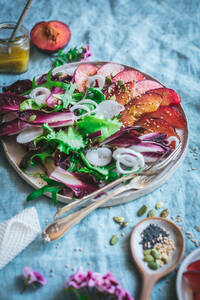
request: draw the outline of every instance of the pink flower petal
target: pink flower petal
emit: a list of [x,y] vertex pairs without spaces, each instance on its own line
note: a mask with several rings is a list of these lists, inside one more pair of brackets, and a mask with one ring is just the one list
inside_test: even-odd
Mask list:
[[42,274],[40,272],[34,271],[34,275],[36,276],[36,281],[42,285],[45,285],[46,284],[46,280]]
[[30,278],[28,282],[28,284],[30,284],[37,281],[37,279],[31,267],[27,266],[25,267],[24,267],[23,271],[23,275],[26,280],[28,277]]

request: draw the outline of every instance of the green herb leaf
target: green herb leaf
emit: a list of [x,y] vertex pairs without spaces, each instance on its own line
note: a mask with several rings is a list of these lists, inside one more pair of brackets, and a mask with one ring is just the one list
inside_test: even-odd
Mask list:
[[41,104],[43,105],[38,105],[33,98],[29,98],[31,99],[28,99],[24,101],[20,104],[20,111],[27,110],[39,110],[45,105]]
[[122,126],[120,121],[116,119],[112,120],[107,119],[101,119],[94,116],[85,116],[78,122],[76,122],[77,125],[81,133],[85,136],[93,133],[100,130],[102,131],[102,136],[97,139],[100,141],[102,141],[113,134],[117,132],[120,128]]
[[100,103],[105,100],[105,96],[101,91],[99,88],[89,88],[87,92],[85,97],[86,99],[90,99],[94,101],[99,104]]
[[90,169],[104,176],[107,176],[108,174],[108,170],[106,168],[102,167],[95,167],[90,164],[87,160],[84,154],[82,153],[84,152],[80,152],[80,156],[82,160],[88,169]]
[[52,195],[53,197],[54,202],[55,200],[55,193],[57,194],[63,187],[62,185],[60,186],[53,186],[47,185],[37,190],[35,190],[31,193],[28,196],[26,200],[29,201],[31,201],[39,197],[45,193],[48,192],[53,193],[54,195]]
[[51,156],[51,153],[49,152],[41,152],[43,153],[38,153],[32,156],[30,161],[30,165],[33,166],[36,164],[37,164],[37,159],[39,159],[39,163],[40,162],[44,163],[46,158]]
[[36,80],[35,76],[32,81],[32,85],[33,89],[37,87]]

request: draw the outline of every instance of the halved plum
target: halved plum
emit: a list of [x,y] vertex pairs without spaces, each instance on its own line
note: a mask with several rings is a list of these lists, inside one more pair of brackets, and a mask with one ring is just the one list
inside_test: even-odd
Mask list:
[[[148,114],[143,117],[154,118],[158,118],[163,119],[169,123],[172,126],[176,128],[183,129],[186,125],[186,121],[178,110],[172,107],[166,106],[160,106],[156,111]],[[162,105],[162,102],[161,103]]]
[[71,35],[71,34],[70,30],[68,26],[62,22],[58,21],[50,21],[48,22],[40,22],[36,24],[35,25],[32,29],[30,34],[33,44],[41,50],[45,51],[46,52],[55,52],[62,48],[69,42]]
[[188,271],[191,270],[196,270],[200,271],[200,260],[198,260],[193,262],[189,265],[188,265],[187,269]]
[[133,123],[145,114],[156,111],[160,105],[162,101],[162,97],[159,95],[155,93],[150,93],[152,94],[145,94],[138,98],[133,99],[127,106],[126,104],[125,110],[122,114],[122,115],[121,119],[124,125],[127,126],[133,125]]
[[[143,118],[139,120],[133,125],[137,125],[141,126],[147,130],[143,133],[145,134],[149,133],[158,132],[166,134],[168,138],[172,136],[174,136],[178,138],[180,141],[180,138],[173,127],[166,121],[162,119],[147,118]],[[175,147],[175,142],[172,142],[171,144],[174,149]]]
[[142,80],[138,82],[135,85],[136,94],[139,95],[143,94],[148,91],[164,87],[158,82],[153,80]]
[[145,78],[145,76],[143,74],[136,70],[124,70],[126,71],[122,71],[115,75],[112,81],[113,82],[123,81],[125,83],[132,81],[136,82],[139,81],[144,80]]
[[74,80],[77,85],[77,87],[80,92],[84,92],[86,85],[88,77],[88,76],[92,76],[92,75],[96,74],[96,73],[98,69],[99,68],[94,65],[90,64],[80,64],[75,71],[74,76]]
[[121,65],[117,63],[107,63],[103,65],[98,69],[97,74],[103,76],[103,77],[112,76],[112,77],[116,75],[118,73],[124,70],[124,67]]
[[200,292],[196,293],[194,293],[194,300],[200,300]]
[[194,292],[200,292],[200,271],[192,270],[194,271],[187,271],[183,273],[183,275],[189,282],[191,287]]
[[[159,89],[154,89],[153,92],[160,94],[163,98],[162,104],[161,105],[163,106],[176,105],[181,103],[181,99],[177,93],[173,90],[168,88],[157,88]],[[149,92],[151,92],[150,90]]]
[[133,98],[134,94],[134,82],[129,82],[124,84],[120,86],[119,86],[116,84],[115,83],[110,85],[106,90],[104,94],[105,94],[106,99],[109,99],[114,96],[117,98],[114,100],[123,105],[125,105]]

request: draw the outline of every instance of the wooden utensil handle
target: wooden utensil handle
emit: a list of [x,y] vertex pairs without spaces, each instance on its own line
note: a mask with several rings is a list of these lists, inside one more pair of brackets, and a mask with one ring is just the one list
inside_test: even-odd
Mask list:
[[126,186],[121,186],[123,187],[118,188],[108,195],[107,195],[99,200],[89,205],[88,207],[84,208],[77,212],[57,221],[49,225],[45,231],[44,229],[43,236],[43,237],[48,236],[48,241],[52,241],[57,239],[59,238],[73,226],[76,224],[91,212],[114,196],[119,194],[127,190]]
[[152,289],[155,284],[157,280],[154,276],[148,275],[150,276],[145,276],[143,279],[142,285],[142,289],[141,294],[139,300],[150,300],[151,293]]

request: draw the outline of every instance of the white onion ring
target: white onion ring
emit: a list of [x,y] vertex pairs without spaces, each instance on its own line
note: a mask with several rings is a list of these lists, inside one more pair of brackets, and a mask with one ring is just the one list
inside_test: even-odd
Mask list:
[[88,162],[95,166],[103,166],[107,165],[111,162],[112,158],[112,153],[110,149],[103,147],[105,148],[101,148],[90,150],[88,150],[86,154],[86,158]]
[[98,112],[102,113],[105,116],[103,117],[111,118],[111,119],[115,116],[119,115],[125,108],[123,105],[113,100],[108,100],[101,102],[98,106]]
[[[89,115],[96,112],[98,108],[98,104],[94,101],[90,99],[84,99],[80,101],[69,109],[71,110],[69,111],[73,112],[77,109],[82,109],[86,111],[86,113],[80,116],[75,116],[76,120],[77,120],[84,116]],[[83,104],[91,104],[95,106],[96,107],[92,110],[89,109],[89,107],[86,107],[88,106]]]
[[[143,168],[144,166],[144,158],[142,154],[140,154],[140,153],[128,148],[119,148],[113,152],[113,157],[116,161],[116,166],[119,173],[124,174],[128,174],[137,171],[139,167]],[[123,170],[120,164],[124,164],[126,167],[128,163],[129,168],[130,166],[134,167],[130,170]],[[132,161],[132,165],[130,165],[131,163]],[[137,162],[136,160],[137,157]]]
[[51,92],[48,88],[42,87],[38,87],[31,91],[30,95],[29,93],[30,98],[34,98],[36,103],[39,105],[44,104],[46,100],[49,96]]
[[63,74],[61,75],[65,74],[71,76],[73,76],[74,72],[75,71],[77,67],[70,67],[70,69],[68,64],[63,64],[65,65],[62,65],[53,69],[52,74],[53,76],[59,73]]
[[86,113],[79,116],[75,116],[75,120],[78,120],[83,117],[87,115],[90,115],[90,109],[85,105],[79,104],[81,105],[77,104],[70,108],[70,111],[73,112],[78,109],[81,109],[86,111]]
[[99,75],[93,75],[95,76],[90,76],[88,77],[86,86],[89,88],[93,86],[95,86],[96,79],[97,81],[98,79],[98,84],[100,89],[102,89],[105,83],[105,78],[103,76]]
[[[116,166],[119,173],[124,174],[129,174],[134,172],[138,170],[140,166],[139,165],[135,160],[136,159],[132,156],[131,158],[131,155],[124,154],[124,156],[122,153],[121,157],[120,155],[116,162]],[[130,163],[131,159],[132,161],[132,165],[129,164],[129,167],[134,167],[130,170],[126,170],[121,167],[121,163],[122,164],[126,166],[127,165],[122,162],[124,162],[124,158],[126,158],[126,163],[128,158]]]
[[16,139],[17,143],[22,144],[24,144],[32,141],[36,138],[40,136],[43,132],[43,129],[38,127],[33,126],[29,126],[31,127],[26,128],[21,132],[18,134]]
[[175,144],[175,148],[177,148],[180,142],[178,138],[174,136],[172,136],[167,139],[169,143],[169,146],[174,140]]

